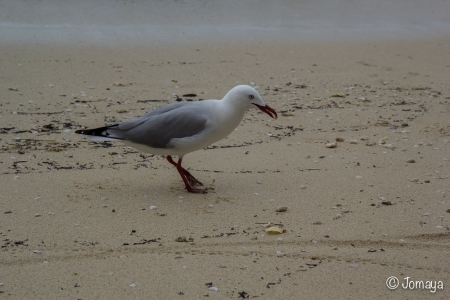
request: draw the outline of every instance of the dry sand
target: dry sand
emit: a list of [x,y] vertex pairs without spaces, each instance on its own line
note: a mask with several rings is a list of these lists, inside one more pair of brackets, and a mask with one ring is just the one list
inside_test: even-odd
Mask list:
[[[301,298],[376,299],[450,299],[450,200],[450,121],[450,38],[440,37],[431,39],[288,43],[279,44],[275,42],[171,45],[138,47],[40,46],[1,46],[0,117],[1,196],[0,201],[0,291],[3,299],[201,299],[208,296],[212,299],[297,299]],[[97,144],[73,133],[76,129],[103,125],[107,121],[130,119],[163,104],[175,101],[173,94],[197,93],[195,100],[221,97],[236,84],[256,85],[265,100],[280,113],[277,121],[257,111],[250,111],[236,132],[209,148],[185,156],[184,165],[210,189],[207,195],[188,194],[176,170],[162,157],[139,153],[118,143]],[[387,289],[385,281],[390,276],[415,280],[442,282],[444,289]],[[280,224],[286,232],[279,235],[267,235],[263,223]],[[340,136],[336,149],[325,146]],[[279,206],[287,206],[287,212],[275,212]],[[219,291],[207,289],[209,283]]]

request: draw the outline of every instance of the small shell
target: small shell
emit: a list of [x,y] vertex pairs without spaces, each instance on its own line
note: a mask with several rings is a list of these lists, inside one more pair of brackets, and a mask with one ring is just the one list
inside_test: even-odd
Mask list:
[[333,143],[327,143],[326,146],[328,148],[334,148],[338,145],[337,144],[336,142],[331,142]]
[[283,206],[279,207],[276,209],[276,212],[286,212],[287,211],[287,207]]
[[270,227],[266,229],[265,230],[266,233],[271,234],[281,234],[285,232],[285,230],[277,226],[274,226]]

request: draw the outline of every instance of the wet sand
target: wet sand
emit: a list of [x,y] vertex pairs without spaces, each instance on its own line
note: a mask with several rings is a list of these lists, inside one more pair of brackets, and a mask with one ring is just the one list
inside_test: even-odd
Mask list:
[[[449,175],[450,141],[449,38],[431,39],[285,43],[263,42],[253,43],[195,44],[136,47],[2,45],[0,94],[1,215],[0,219],[1,251],[0,291],[5,299],[116,299],[120,298],[159,299],[240,298],[277,299],[320,298],[425,298],[447,299],[449,295]],[[188,194],[176,171],[163,157],[140,153],[119,143],[98,144],[73,133],[76,129],[103,125],[107,121],[130,119],[161,105],[176,101],[173,95],[198,94],[193,100],[220,98],[236,84],[255,85],[267,103],[279,111],[278,121],[256,111],[249,111],[243,122],[232,135],[206,149],[186,155],[184,165],[210,189],[207,195]],[[428,289],[411,290],[401,288],[391,291],[385,285],[389,276],[434,282],[437,287],[434,294]],[[264,232],[268,223],[276,224],[286,230],[283,234],[271,235]],[[336,148],[326,148],[339,137]],[[286,212],[275,212],[281,206],[287,207]],[[445,289],[438,289],[441,280]]]

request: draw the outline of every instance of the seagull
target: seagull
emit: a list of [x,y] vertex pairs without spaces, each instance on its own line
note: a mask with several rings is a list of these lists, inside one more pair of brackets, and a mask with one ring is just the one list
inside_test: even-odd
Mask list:
[[[195,187],[204,185],[182,166],[183,157],[188,153],[202,149],[226,137],[233,132],[242,120],[247,110],[257,108],[277,120],[277,112],[265,103],[259,93],[253,88],[247,85],[238,85],[230,90],[221,100],[206,100],[194,102],[179,102],[168,104],[153,110],[137,118],[123,122],[107,123],[107,126],[93,129],[78,130],[74,133],[90,136],[93,141],[119,141],[142,152],[166,156],[167,161],[175,166],[185,185],[186,190],[191,193],[207,193],[207,189],[202,189]],[[177,163],[173,160],[172,156],[178,156]]]

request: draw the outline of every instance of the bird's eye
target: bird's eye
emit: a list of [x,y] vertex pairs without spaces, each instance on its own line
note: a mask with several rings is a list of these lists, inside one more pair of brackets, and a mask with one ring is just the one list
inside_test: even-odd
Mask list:
[[254,99],[254,95],[249,95],[249,97],[248,95],[249,99]]

